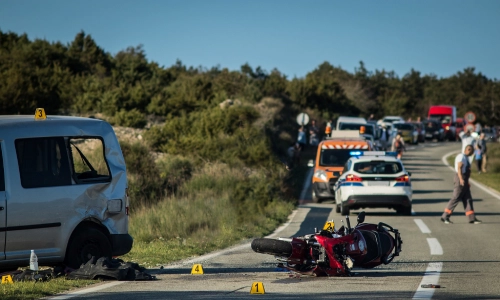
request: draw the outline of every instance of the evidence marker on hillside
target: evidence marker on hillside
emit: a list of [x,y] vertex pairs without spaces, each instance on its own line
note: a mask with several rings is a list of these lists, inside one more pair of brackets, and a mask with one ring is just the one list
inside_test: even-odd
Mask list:
[[265,290],[262,282],[253,282],[251,287],[250,294],[265,294]]
[[203,275],[204,273],[204,272],[203,268],[201,264],[194,264],[192,268],[191,274],[194,275]]

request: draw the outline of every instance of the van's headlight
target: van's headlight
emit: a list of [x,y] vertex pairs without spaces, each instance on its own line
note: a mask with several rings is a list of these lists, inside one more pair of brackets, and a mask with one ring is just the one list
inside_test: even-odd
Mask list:
[[328,180],[326,172],[322,170],[318,170],[314,173],[314,177],[315,177],[321,180],[326,182]]

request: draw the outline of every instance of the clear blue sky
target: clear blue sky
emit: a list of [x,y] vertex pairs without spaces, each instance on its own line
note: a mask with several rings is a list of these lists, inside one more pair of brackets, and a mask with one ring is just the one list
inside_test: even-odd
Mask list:
[[128,47],[143,44],[148,58],[168,67],[178,59],[188,66],[212,67],[218,65],[235,71],[247,61],[254,68],[259,66],[268,71],[276,68],[290,77],[302,77],[325,61],[351,72],[363,61],[368,70],[393,70],[401,77],[413,68],[425,74],[432,73],[445,78],[470,66],[490,78],[500,79],[500,0],[417,0],[342,0],[310,1],[278,0],[113,0],[0,0],[0,30],[27,33],[30,39],[38,38],[69,43],[81,29],[91,35],[104,50],[114,54]]

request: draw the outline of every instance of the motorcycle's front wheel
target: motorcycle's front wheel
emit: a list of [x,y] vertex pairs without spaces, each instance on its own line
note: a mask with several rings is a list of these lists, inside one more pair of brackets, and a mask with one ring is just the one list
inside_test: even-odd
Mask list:
[[258,238],[253,240],[251,244],[251,248],[256,252],[266,254],[285,257],[290,257],[292,253],[292,246],[290,242],[280,240],[263,238]]

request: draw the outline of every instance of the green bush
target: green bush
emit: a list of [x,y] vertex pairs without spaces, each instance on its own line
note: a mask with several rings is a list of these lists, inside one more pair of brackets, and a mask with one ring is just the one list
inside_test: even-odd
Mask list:
[[134,109],[128,111],[124,110],[123,109],[116,113],[113,118],[113,124],[116,125],[128,127],[139,128],[143,128],[147,123],[145,115],[139,111],[140,110],[134,108]]
[[167,188],[170,192],[174,192],[181,186],[191,178],[193,170],[193,165],[191,161],[187,159],[180,157],[168,157],[159,162],[158,167],[160,170],[160,175],[161,179],[166,181]]
[[167,187],[167,179],[162,177],[149,148],[139,143],[130,144],[130,143],[121,141],[120,144],[126,163],[129,182],[129,190],[131,209],[150,205],[156,203],[165,196]]

